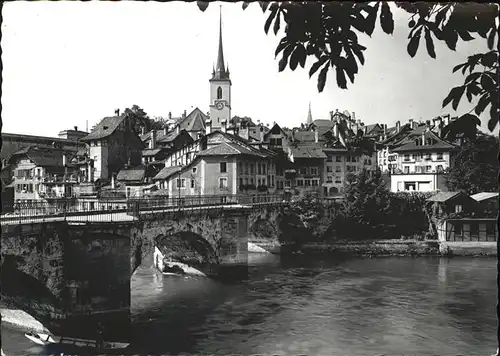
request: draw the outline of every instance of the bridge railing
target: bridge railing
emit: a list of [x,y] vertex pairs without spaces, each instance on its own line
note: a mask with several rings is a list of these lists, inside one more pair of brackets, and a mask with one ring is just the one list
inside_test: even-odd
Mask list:
[[75,199],[57,199],[49,201],[23,201],[14,203],[12,211],[1,215],[0,220],[4,222],[9,222],[64,220],[85,221],[116,221],[132,216],[138,216],[142,213],[173,210],[193,210],[197,209],[237,205],[260,206],[281,204],[284,200],[283,194],[272,194],[268,195],[221,195],[178,197],[153,197],[138,199],[121,200],[111,199],[101,199],[97,201],[79,201]]

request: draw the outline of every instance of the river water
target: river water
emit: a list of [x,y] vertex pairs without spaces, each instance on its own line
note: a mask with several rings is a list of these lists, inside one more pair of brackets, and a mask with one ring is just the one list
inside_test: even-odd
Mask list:
[[[164,276],[147,267],[138,268],[132,279],[132,314],[134,329],[133,345],[147,354],[246,355],[254,354],[275,355],[466,355],[492,355],[496,348],[497,321],[496,314],[496,258],[439,258],[423,257],[351,259],[300,256],[286,259],[277,255],[250,255],[250,279],[242,283],[225,284],[208,279]],[[20,344],[16,349],[10,346],[10,354],[24,354],[29,346],[19,333],[3,329],[3,339],[19,340]]]

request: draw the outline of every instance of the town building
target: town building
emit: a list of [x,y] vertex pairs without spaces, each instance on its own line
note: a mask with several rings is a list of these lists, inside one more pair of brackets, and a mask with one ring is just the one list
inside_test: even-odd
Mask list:
[[127,116],[123,114],[115,116],[103,118],[95,127],[90,134],[79,140],[86,143],[89,159],[87,163],[88,175],[90,182],[101,181],[110,181],[112,174],[115,174],[127,164],[131,166],[137,165],[141,163],[144,146],[139,136],[135,133]]

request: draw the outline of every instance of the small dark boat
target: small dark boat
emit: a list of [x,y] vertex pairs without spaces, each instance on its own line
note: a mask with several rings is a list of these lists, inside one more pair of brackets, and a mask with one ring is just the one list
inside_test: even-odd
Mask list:
[[81,350],[85,348],[88,352],[105,353],[118,349],[123,349],[129,346],[129,343],[104,341],[100,344],[95,340],[70,337],[59,337],[52,335],[40,333],[26,333],[25,336],[32,341],[40,345],[47,346],[61,347]]

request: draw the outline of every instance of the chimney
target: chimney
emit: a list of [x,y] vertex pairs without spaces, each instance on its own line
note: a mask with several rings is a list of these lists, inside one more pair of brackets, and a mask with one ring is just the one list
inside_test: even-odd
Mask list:
[[[353,121],[356,120],[355,112],[352,112],[352,116],[351,117]],[[360,120],[357,121],[360,122]]]
[[167,125],[165,125],[163,129],[163,134],[166,135],[167,135],[168,131]]
[[363,126],[363,136],[366,136],[367,134],[367,126]]
[[334,118],[334,112],[332,111],[328,112],[330,113],[330,118],[332,122]]
[[115,115],[118,116],[120,115],[120,109],[116,109],[115,111]]
[[207,135],[211,133],[212,123],[210,119],[208,119],[205,124],[206,128],[205,126],[205,134]]
[[[355,122],[357,122],[358,126],[361,126],[361,120],[359,119]],[[353,113],[354,115],[354,112]]]
[[114,189],[115,189],[115,176],[114,172],[111,176],[111,188]]
[[223,119],[221,122],[221,130],[223,133],[227,133],[227,123],[226,119]]
[[172,118],[172,113],[170,112],[169,111],[168,116],[169,120],[173,119]]
[[318,143],[319,139],[319,135],[317,129],[314,129],[314,133],[315,143]]
[[74,126],[74,131],[78,131],[78,127],[76,126]]
[[260,130],[260,134],[259,136],[261,144],[264,140],[264,127],[261,125],[259,129]]
[[410,118],[408,121],[411,129],[414,129],[414,126],[413,119]]
[[150,148],[151,149],[155,149],[156,147],[156,130],[151,130]]
[[400,126],[400,122],[399,119],[396,123],[396,133],[399,133],[401,128]]
[[179,134],[180,132],[180,125],[177,125],[176,128],[176,134]]
[[63,154],[62,157],[63,162],[63,166],[66,167],[67,161],[66,163],[67,158],[66,160],[66,154]]
[[145,128],[143,125],[141,128],[141,134],[144,135],[145,133]]
[[422,132],[422,146],[425,146],[425,132],[426,131]]
[[186,110],[184,110],[182,117],[185,118],[186,118]]
[[426,127],[429,128],[430,128],[431,124],[430,126],[430,120],[426,120]]
[[336,122],[333,127],[333,131],[334,137],[338,139],[339,137],[338,125]]
[[387,124],[383,124],[382,127],[383,125],[383,135],[386,136],[387,134]]

